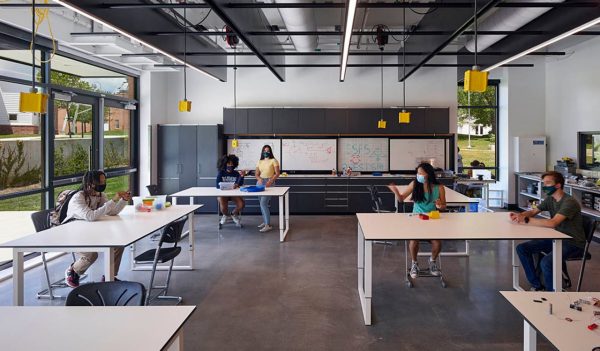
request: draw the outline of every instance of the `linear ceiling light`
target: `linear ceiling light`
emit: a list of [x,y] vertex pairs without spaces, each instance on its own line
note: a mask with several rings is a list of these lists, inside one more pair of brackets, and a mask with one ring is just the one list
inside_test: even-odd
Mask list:
[[63,6],[94,21],[95,21],[112,30],[121,34],[146,46],[160,53],[174,61],[175,61],[199,72],[209,77],[219,81],[223,81],[207,72],[201,70],[194,66],[189,64],[178,58],[136,37],[131,34],[126,32],[121,29],[116,27],[93,15],[61,0],[53,0],[54,2]]
[[344,81],[346,72],[350,42],[351,38],[355,14],[358,0],[348,0],[348,6],[347,15],[345,23],[343,43],[342,58],[341,62],[340,81]]
[[553,38],[535,46],[509,58],[487,68],[483,70],[487,72],[504,65],[520,58],[531,53],[539,50],[563,39],[577,33],[600,23],[600,17],[595,19],[582,25]]

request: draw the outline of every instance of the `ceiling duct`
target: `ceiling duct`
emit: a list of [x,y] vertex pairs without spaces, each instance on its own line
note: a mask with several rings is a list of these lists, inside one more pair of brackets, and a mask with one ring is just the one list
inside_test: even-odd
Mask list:
[[[287,31],[317,31],[317,26],[316,26],[314,9],[306,8],[280,8],[279,11],[286,27]],[[317,47],[317,36],[291,36],[291,39],[297,51],[305,52],[306,51],[314,51]],[[303,3],[303,0],[273,0],[277,3]]]
[[[515,31],[552,9],[551,7],[529,8],[526,7],[522,8],[499,8],[478,26],[478,31]],[[483,51],[508,35],[478,35],[478,51]],[[472,39],[466,43],[465,48],[471,52],[475,52],[475,41]],[[565,0],[527,0],[527,2],[543,2],[560,3]],[[517,2],[525,2],[522,0],[518,0]]]

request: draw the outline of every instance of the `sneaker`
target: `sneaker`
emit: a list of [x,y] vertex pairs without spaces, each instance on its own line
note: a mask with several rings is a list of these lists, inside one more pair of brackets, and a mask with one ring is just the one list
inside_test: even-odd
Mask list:
[[533,292],[540,291],[545,291],[545,289],[543,286],[538,288],[534,287],[532,287],[528,290]]
[[227,215],[223,215],[220,220],[220,224],[223,225],[227,222],[228,215],[227,217]]
[[[102,275],[101,280],[101,282],[105,282],[105,275]],[[116,277],[114,277],[114,281],[122,281]]]
[[414,262],[413,261],[411,268],[409,272],[410,276],[412,279],[416,279],[417,278],[419,274],[419,270],[418,263]]
[[265,224],[259,231],[262,233],[268,232],[269,231],[273,229],[273,227],[271,225]]
[[258,228],[263,228],[265,225],[265,223],[260,223],[262,224],[258,225]]
[[431,260],[430,258],[429,263],[429,270],[431,275],[435,276],[439,276],[441,275],[441,271],[439,269],[435,260]]
[[74,270],[72,266],[68,266],[70,267],[65,271],[65,281],[68,286],[72,288],[75,288],[79,286],[79,281],[80,277]]
[[235,224],[235,225],[239,226],[241,223],[241,219],[239,215],[232,215],[231,217],[233,221]]

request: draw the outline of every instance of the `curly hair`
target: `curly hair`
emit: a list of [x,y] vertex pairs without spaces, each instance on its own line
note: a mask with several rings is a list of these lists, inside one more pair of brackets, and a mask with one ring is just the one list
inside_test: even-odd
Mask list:
[[217,166],[218,170],[226,170],[227,165],[230,161],[233,165],[234,169],[238,167],[239,163],[239,159],[236,155],[232,154],[228,154],[230,155],[224,155],[219,161]]
[[90,198],[95,190],[95,185],[100,185],[100,177],[102,176],[106,177],[105,173],[100,170],[90,170],[92,171],[87,171],[84,175],[82,179],[82,184],[80,190],[83,192],[86,203],[89,207],[90,203]]

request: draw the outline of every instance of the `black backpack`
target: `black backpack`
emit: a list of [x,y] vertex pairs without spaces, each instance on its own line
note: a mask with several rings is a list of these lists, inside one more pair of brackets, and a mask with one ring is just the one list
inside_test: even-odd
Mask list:
[[56,203],[54,210],[50,214],[50,222],[51,226],[57,226],[61,224],[67,216],[68,206],[69,202],[74,195],[79,191],[77,190],[64,190],[58,195]]

